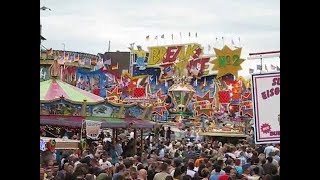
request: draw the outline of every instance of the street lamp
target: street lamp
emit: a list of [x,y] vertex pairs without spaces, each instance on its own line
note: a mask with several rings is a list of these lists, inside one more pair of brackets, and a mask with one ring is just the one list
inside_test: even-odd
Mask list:
[[62,43],[63,47],[63,51],[65,52],[65,43]]
[[[42,40],[46,40],[42,35],[42,29],[41,20],[40,23],[40,52],[41,50],[41,44]],[[43,6],[40,8],[40,12],[42,10],[43,11],[47,10],[51,11],[51,9],[47,7]]]
[[51,12],[51,9],[47,7],[43,6],[39,9],[42,10],[50,10]]

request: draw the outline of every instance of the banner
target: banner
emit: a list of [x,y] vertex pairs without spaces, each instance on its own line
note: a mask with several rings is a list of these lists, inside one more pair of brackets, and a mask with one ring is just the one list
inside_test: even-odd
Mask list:
[[186,71],[188,75],[197,78],[199,78],[209,73],[208,65],[206,64],[210,61],[210,57],[206,57],[202,56],[203,50],[200,44],[192,43],[194,44],[185,44],[165,46],[149,47],[148,66],[151,67],[156,66],[160,66],[161,70],[161,74],[159,78],[161,80],[171,79],[173,75],[175,70],[182,70]]
[[86,134],[87,138],[93,139],[97,139],[99,135],[101,126],[101,122],[86,120]]
[[255,139],[255,144],[278,143],[280,142],[280,73],[270,73],[266,74],[260,74],[252,75],[252,80],[253,90],[252,90],[254,105],[254,113],[255,135],[254,133]]

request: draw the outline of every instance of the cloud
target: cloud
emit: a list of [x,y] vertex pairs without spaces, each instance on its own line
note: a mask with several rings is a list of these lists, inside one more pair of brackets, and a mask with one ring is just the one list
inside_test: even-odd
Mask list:
[[[66,1],[54,0],[41,2],[42,4],[52,9],[52,11],[41,11],[41,20],[43,27],[43,34],[48,40],[43,43],[47,47],[51,47],[55,49],[62,49],[62,43],[66,43],[66,49],[71,50],[95,54],[106,51],[109,39],[111,42],[111,50],[127,50],[128,45],[133,42],[140,44],[145,47],[159,44],[182,43],[194,41],[200,43],[205,47],[209,44],[213,46],[216,45],[216,37],[225,37],[225,43],[230,44],[232,39],[236,40],[241,36],[241,44],[243,47],[243,56],[246,57],[249,52],[255,52],[275,50],[280,50],[280,4],[278,0],[263,0],[259,1],[251,0],[226,0],[222,1],[212,0],[204,0],[200,1],[188,0],[180,0],[172,1],[168,0],[156,1],[151,1],[141,0],[137,1],[125,0],[118,1],[104,0],[70,0]],[[145,40],[145,35],[150,35],[152,39],[165,33],[166,40],[153,40],[147,43]],[[197,39],[193,37],[195,32],[199,33]],[[179,32],[183,32],[183,39],[180,39]],[[192,37],[188,38],[188,32],[192,32]],[[171,34],[174,34],[174,41],[171,40]]]

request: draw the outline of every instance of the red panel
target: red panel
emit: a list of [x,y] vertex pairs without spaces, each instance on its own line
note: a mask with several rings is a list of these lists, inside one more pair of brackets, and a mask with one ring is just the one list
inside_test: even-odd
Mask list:
[[134,91],[134,97],[141,97],[145,96],[145,88],[135,88]]

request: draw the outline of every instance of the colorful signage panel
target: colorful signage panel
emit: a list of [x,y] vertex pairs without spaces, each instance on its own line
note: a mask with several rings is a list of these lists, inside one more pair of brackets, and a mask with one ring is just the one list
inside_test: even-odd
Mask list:
[[256,74],[252,75],[252,82],[253,88],[252,92],[253,96],[254,112],[255,136],[255,143],[257,144],[276,143],[280,143],[280,73],[272,73],[268,74]]

